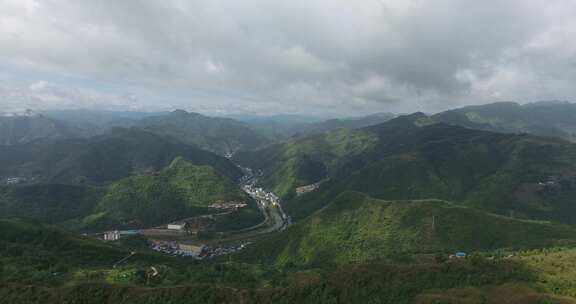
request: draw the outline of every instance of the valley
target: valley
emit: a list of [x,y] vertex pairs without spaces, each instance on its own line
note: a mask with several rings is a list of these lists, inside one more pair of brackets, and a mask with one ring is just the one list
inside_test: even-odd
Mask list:
[[[167,223],[156,228],[135,230],[135,232],[149,239],[153,244],[164,243],[175,249],[174,252],[193,256],[197,258],[212,257],[217,256],[213,253],[220,248],[233,247],[237,244],[239,249],[256,241],[264,235],[285,230],[290,225],[290,217],[285,214],[278,197],[273,193],[254,186],[257,182],[257,177],[252,174],[252,170],[248,168],[241,168],[246,174],[240,180],[242,190],[258,203],[257,205],[264,219],[263,221],[250,227],[233,230],[215,232],[211,232],[214,236],[208,239],[204,239],[198,236],[204,231],[200,230],[192,234],[184,228],[170,229],[171,224]],[[193,253],[179,250],[178,249],[187,245],[191,245],[201,248],[208,248]],[[189,223],[192,219],[182,219],[177,221],[185,224]],[[230,254],[235,252],[228,251],[226,254]]]
[[[502,292],[523,303],[571,303],[576,287],[560,281],[572,279],[573,273],[558,274],[558,269],[567,269],[576,264],[576,219],[573,201],[576,194],[576,146],[568,140],[511,131],[499,132],[439,121],[439,116],[416,112],[355,129],[338,128],[260,144],[248,144],[252,149],[232,141],[224,145],[226,136],[195,146],[210,137],[188,136],[206,118],[181,112],[146,116],[146,131],[138,121],[131,121],[132,128],[114,128],[94,136],[71,138],[44,138],[6,146],[0,150],[1,175],[6,183],[0,187],[0,295],[17,303],[43,297],[57,304],[62,297],[88,303],[111,299],[119,303],[141,302],[140,293],[153,301],[194,302],[200,294],[203,303],[236,303],[239,296],[244,302],[269,303],[271,297],[280,303],[320,302],[451,303],[489,299],[487,303],[499,303]],[[236,122],[214,120],[210,133],[236,126]],[[531,301],[521,297],[529,293]]]

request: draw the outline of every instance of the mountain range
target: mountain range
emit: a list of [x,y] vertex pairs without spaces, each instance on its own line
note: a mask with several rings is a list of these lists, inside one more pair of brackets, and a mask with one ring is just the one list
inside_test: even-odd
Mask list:
[[[499,103],[455,109],[431,115],[419,112],[405,115],[381,114],[353,119],[326,120],[296,119],[276,122],[216,118],[183,111],[116,116],[119,120],[105,118],[99,123],[64,122],[42,114],[3,118],[20,120],[0,125],[1,135],[12,126],[27,132],[13,133],[0,149],[0,176],[6,183],[0,187],[0,298],[25,303],[43,299],[49,303],[150,302],[197,303],[507,303],[576,303],[576,273],[572,267],[576,262],[576,142],[576,107],[571,103],[549,102],[529,104]],[[225,246],[244,248],[237,253],[200,261],[156,254],[144,236],[128,237],[106,245],[79,234],[83,232],[147,228],[195,216],[216,214],[208,205],[218,201],[244,201],[248,205],[220,222],[211,230],[230,232],[232,237]],[[251,195],[273,191],[281,200],[266,207],[261,197]],[[244,228],[270,224],[265,233],[242,233]],[[273,229],[274,209],[283,223]],[[56,125],[72,128],[65,132]],[[95,131],[82,134],[81,128]],[[207,247],[218,244],[213,238]]]

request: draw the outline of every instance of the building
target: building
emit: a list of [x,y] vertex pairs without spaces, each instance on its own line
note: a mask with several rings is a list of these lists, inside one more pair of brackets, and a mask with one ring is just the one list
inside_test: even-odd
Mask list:
[[109,231],[104,233],[103,239],[106,241],[115,241],[120,239],[120,232],[116,230],[114,231]]
[[184,226],[184,224],[168,224],[167,227],[167,229],[172,230],[183,230]]
[[217,201],[208,206],[210,208],[222,210],[235,210],[246,207],[248,205],[247,204],[243,202],[233,201],[223,202],[225,201]]
[[190,256],[197,257],[201,255],[204,249],[204,246],[202,245],[181,244],[180,244],[178,244],[178,248],[181,253],[185,255]]

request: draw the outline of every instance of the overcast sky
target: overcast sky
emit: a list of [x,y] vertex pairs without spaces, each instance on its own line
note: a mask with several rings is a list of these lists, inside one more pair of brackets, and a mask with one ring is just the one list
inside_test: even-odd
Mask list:
[[180,108],[212,114],[243,113],[291,113],[345,115],[378,112],[436,111],[463,105],[508,100],[527,102],[542,100],[573,100],[576,93],[576,0],[229,0],[0,0],[0,112],[21,108],[87,108],[157,110]]

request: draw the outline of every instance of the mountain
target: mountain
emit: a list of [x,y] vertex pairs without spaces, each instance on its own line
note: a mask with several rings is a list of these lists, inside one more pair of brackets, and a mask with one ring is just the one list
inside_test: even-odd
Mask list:
[[359,154],[373,146],[377,141],[375,134],[361,130],[339,129],[331,132],[297,139],[293,139],[288,142],[269,146],[255,152],[241,152],[234,156],[234,160],[247,167],[257,170],[263,170],[264,174],[258,182],[283,197],[292,196],[296,187],[318,182],[337,169],[347,159]]
[[135,129],[125,129],[115,128],[105,134],[85,139],[41,140],[21,145],[9,146],[0,150],[0,178],[4,179],[17,177],[25,179],[29,182],[42,183],[92,183],[101,184],[121,179],[136,174],[160,170],[166,166],[179,155],[198,165],[209,165],[228,177],[235,179],[242,175],[241,171],[233,164],[226,159],[209,152],[167,139],[151,133]]
[[379,124],[393,119],[396,115],[389,113],[378,113],[375,114],[359,117],[340,119],[331,119],[320,122],[310,124],[306,128],[302,133],[305,134],[309,134],[322,133],[342,128],[357,129]]
[[[437,199],[455,202],[496,214],[508,215],[512,213],[518,218],[552,220],[567,223],[576,223],[571,199],[576,193],[576,145],[561,140],[525,135],[502,134],[470,129],[438,123],[421,113],[401,117],[379,125],[355,131],[335,141],[341,149],[328,149],[333,153],[326,153],[325,138],[339,133],[332,133],[319,137],[311,137],[280,145],[269,147],[253,154],[239,155],[239,161],[247,165],[262,165],[257,169],[262,170],[261,184],[277,191],[286,198],[285,209],[297,218],[303,218],[321,208],[343,191],[355,191],[364,193],[378,199],[390,200]],[[297,187],[326,180],[317,191],[291,199]],[[312,166],[298,160],[311,159],[316,166],[314,179],[309,178]],[[358,138],[363,138],[360,142],[354,143]]]
[[466,259],[441,262],[422,256],[409,262],[405,259],[394,264],[379,261],[334,267],[300,269],[296,264],[288,264],[284,267],[239,263],[229,260],[225,262],[213,261],[195,262],[191,259],[160,256],[147,250],[145,241],[136,238],[110,243],[106,243],[72,234],[53,227],[32,222],[15,220],[0,220],[0,298],[7,303],[118,303],[122,304],[135,303],[393,303],[397,304],[420,303],[523,303],[530,304],[553,303],[575,303],[571,298],[566,297],[574,292],[572,264],[576,255],[573,249],[525,252],[516,257],[502,258],[494,255],[489,258],[479,255]]
[[149,112],[127,111],[110,111],[102,110],[73,109],[69,110],[51,110],[43,111],[42,113],[45,117],[74,125],[78,125],[93,129],[99,134],[104,133],[108,130],[115,127],[122,127],[127,128],[133,126],[138,121],[146,117],[168,115],[168,113],[162,112]]
[[347,191],[340,194],[322,209],[291,227],[283,234],[271,237],[243,254],[251,259],[284,265],[298,265],[312,267],[321,267],[396,258],[418,254],[431,254],[443,252],[490,250],[505,248],[518,249],[549,247],[556,245],[575,244],[575,228],[559,224],[513,219],[441,200],[416,200],[388,201],[375,199],[361,193]]
[[[573,233],[576,220],[573,198],[576,194],[576,145],[562,140],[529,135],[495,133],[439,123],[421,112],[395,118],[388,122],[343,134],[335,131],[319,136],[312,136],[268,147],[259,151],[237,155],[239,161],[247,165],[262,165],[260,183],[284,195],[283,209],[297,221],[287,231],[255,246],[244,254],[248,261],[264,261],[281,265],[296,265],[322,268],[345,264],[456,251],[473,252],[506,248],[517,249],[551,247],[574,243]],[[321,182],[317,190],[297,196],[293,193],[300,185]],[[317,176],[307,179],[311,173],[305,170],[313,170]],[[314,166],[299,160],[314,160]],[[354,143],[359,137],[365,140]]]
[[535,135],[556,137],[572,141],[576,141],[576,104],[565,102],[541,102],[522,105],[511,102],[503,102],[477,106],[471,106],[439,113],[432,117],[437,121],[454,125],[483,130],[508,133],[526,133]]
[[92,130],[73,124],[66,123],[61,121],[49,118],[43,115],[34,113],[30,110],[23,113],[13,113],[9,115],[0,116],[0,146],[5,146],[23,144],[29,143],[41,139],[62,139],[86,137],[92,135]]
[[78,185],[48,184],[34,184],[32,185],[0,186],[0,213],[1,217],[13,217],[34,219],[44,223],[55,224],[62,223],[66,221],[83,218],[91,214],[98,203],[106,193],[106,188]]
[[261,217],[255,202],[246,194],[230,179],[220,174],[213,168],[209,166],[196,166],[181,158],[177,158],[167,168],[156,174],[151,174],[132,177],[122,180],[110,186],[106,194],[97,205],[93,214],[83,220],[82,226],[91,228],[100,227],[122,227],[139,228],[159,225],[186,218],[215,212],[206,207],[217,201],[242,201],[249,204],[249,208],[242,208],[235,217],[245,227],[253,224],[257,224]]
[[245,227],[256,224],[262,220],[255,202],[237,186],[233,180],[219,173],[210,166],[197,166],[180,157],[174,160],[169,166],[159,172],[128,177],[104,187],[80,185],[42,184],[7,186],[0,187],[0,214],[4,217],[18,217],[38,220],[45,223],[62,224],[69,228],[94,231],[99,231],[115,228],[137,228],[150,227],[194,216],[215,213],[207,206],[216,201],[242,201],[248,204],[248,208],[243,208],[232,216],[224,219],[222,225]]
[[[234,159],[241,164],[254,169],[263,171],[263,176],[260,180],[261,184],[285,198],[293,196],[296,187],[312,184],[320,181],[333,175],[341,166],[375,147],[380,140],[379,133],[369,127],[364,129],[339,129],[321,134],[293,139],[286,142],[269,146],[254,152],[246,152],[235,155]],[[420,112],[410,116],[402,116],[381,125],[380,133],[385,132],[392,133],[409,128],[432,123],[430,118]]]
[[378,124],[389,120],[397,116],[390,113],[379,113],[360,117],[343,118],[321,119],[317,117],[295,116],[297,117],[285,116],[276,116],[253,118],[238,118],[250,125],[253,129],[275,141],[281,141],[288,140],[293,137],[301,137],[309,135],[318,134],[342,128],[356,129]]
[[229,155],[244,149],[255,149],[266,144],[270,141],[259,134],[243,123],[232,119],[224,118],[209,117],[196,113],[191,113],[181,110],[177,110],[168,115],[148,117],[141,120],[136,124],[136,127],[155,134],[175,139],[186,144],[192,145],[222,155]]

